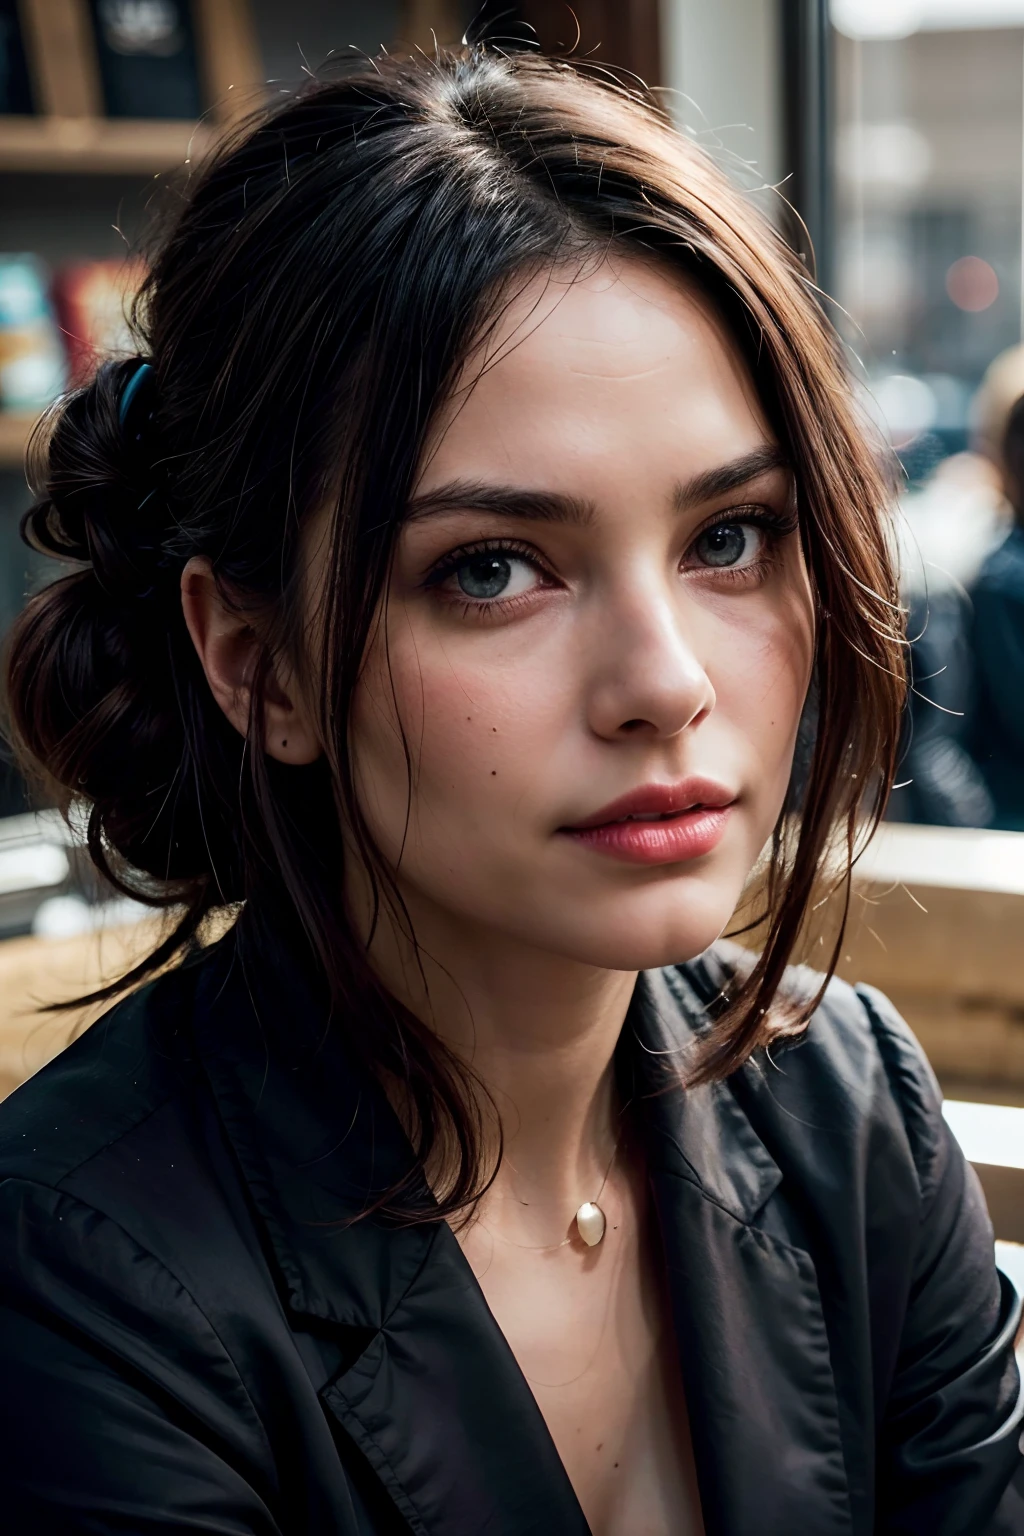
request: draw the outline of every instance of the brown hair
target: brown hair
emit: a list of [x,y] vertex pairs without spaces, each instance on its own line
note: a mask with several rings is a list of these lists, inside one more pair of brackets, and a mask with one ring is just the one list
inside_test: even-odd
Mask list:
[[[771,1008],[835,832],[850,861],[859,821],[878,818],[893,775],[903,687],[901,619],[885,528],[892,487],[857,418],[839,346],[805,268],[742,193],[643,96],[559,62],[472,47],[411,60],[380,58],[309,86],[241,130],[192,180],[135,313],[141,351],[153,364],[122,426],[119,406],[133,363],[105,363],[92,383],[57,404],[32,450],[38,500],[24,520],[29,542],[76,567],[32,598],[13,629],[6,660],[9,707],[16,747],[63,807],[86,806],[91,857],[122,891],[184,911],[169,939],[113,992],[136,981],[186,946],[214,907],[244,901],[242,933],[292,923],[336,1020],[371,1069],[400,1076],[412,1101],[417,1160],[449,1168],[442,1211],[464,1208],[484,1180],[478,1101],[465,1069],[379,986],[338,902],[342,818],[350,825],[382,899],[397,899],[359,813],[347,751],[348,708],[427,431],[461,364],[516,274],[607,249],[650,254],[696,281],[734,333],[796,475],[803,545],[816,597],[816,670],[804,728],[806,750],[773,841],[763,951],[718,1018],[697,1069],[702,1079],[726,1076],[769,1038]],[[209,692],[182,620],[177,581],[190,555],[209,555],[224,589],[270,624],[271,646],[287,648],[300,667],[296,552],[302,524],[328,497],[336,508],[318,694],[327,758],[309,769],[283,768],[263,754],[259,678],[247,742],[229,727]],[[402,1210],[401,1188],[377,1202]]]

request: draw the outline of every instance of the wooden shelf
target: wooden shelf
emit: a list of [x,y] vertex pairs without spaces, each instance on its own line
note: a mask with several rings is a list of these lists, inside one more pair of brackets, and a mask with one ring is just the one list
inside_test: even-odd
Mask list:
[[108,119],[93,117],[30,117],[0,116],[0,171],[47,173],[71,172],[155,174],[177,168],[191,160],[200,158],[213,140],[209,128],[187,121]]
[[30,412],[26,413],[0,410],[0,470],[19,470],[23,468],[25,452],[31,431],[38,417],[39,412]]
[[[18,0],[38,116],[0,116],[0,171],[152,174],[173,170],[205,152],[214,138],[206,122],[106,118],[88,0]],[[242,114],[260,93],[261,68],[248,0],[193,0],[200,74],[212,117],[222,125]]]

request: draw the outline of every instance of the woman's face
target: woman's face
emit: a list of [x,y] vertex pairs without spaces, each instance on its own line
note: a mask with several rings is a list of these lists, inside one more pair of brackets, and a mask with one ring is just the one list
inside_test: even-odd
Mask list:
[[392,581],[370,647],[350,724],[360,803],[379,848],[394,868],[417,933],[499,939],[606,968],[630,970],[690,959],[720,935],[781,809],[812,663],[812,602],[798,539],[793,483],[736,347],[697,291],[651,265],[626,260],[584,276],[539,275],[512,304],[437,424],[396,549]]

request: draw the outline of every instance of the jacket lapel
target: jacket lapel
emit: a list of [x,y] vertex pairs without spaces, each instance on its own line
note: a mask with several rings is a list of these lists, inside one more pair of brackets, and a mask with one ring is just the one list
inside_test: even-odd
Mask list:
[[415,1281],[367,1349],[325,1392],[324,1399],[366,1456],[415,1531],[440,1536],[465,1536],[484,1531],[500,1536],[586,1536],[587,1524],[537,1405],[449,1228],[435,1227],[430,1252]]
[[727,1083],[684,1092],[667,1084],[662,1063],[676,1061],[693,1036],[680,1031],[680,1014],[700,1027],[709,999],[693,990],[685,972],[663,972],[643,976],[622,1049],[633,1056],[633,1091],[643,1097],[651,1183],[665,1254],[672,1310],[691,1427],[707,1536],[789,1536],[803,1529],[817,1536],[849,1536],[853,1529],[830,1352],[814,1265],[788,1213],[784,1223],[773,1198],[782,1176]]
[[368,1198],[407,1170],[412,1153],[383,1092],[348,1060],[337,1034],[315,1028],[316,1008],[289,980],[286,988],[244,975],[233,946],[225,946],[221,964],[203,979],[207,998],[199,1047],[224,1123],[271,1242],[283,1297],[296,1327],[317,1336],[321,1401],[364,1456],[416,1536],[574,1536],[587,1536],[587,1524],[535,1400],[447,1223],[398,1227],[376,1217],[353,1221]]

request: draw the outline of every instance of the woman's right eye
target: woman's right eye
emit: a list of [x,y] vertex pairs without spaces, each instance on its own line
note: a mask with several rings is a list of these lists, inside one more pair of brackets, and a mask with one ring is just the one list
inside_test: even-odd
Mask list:
[[453,595],[459,594],[474,601],[483,602],[519,596],[540,584],[540,574],[535,566],[522,556],[498,551],[481,551],[464,557],[451,567],[442,585]]

